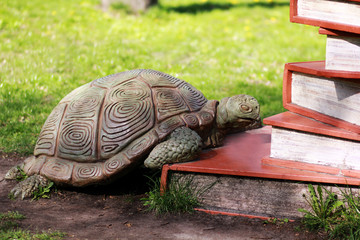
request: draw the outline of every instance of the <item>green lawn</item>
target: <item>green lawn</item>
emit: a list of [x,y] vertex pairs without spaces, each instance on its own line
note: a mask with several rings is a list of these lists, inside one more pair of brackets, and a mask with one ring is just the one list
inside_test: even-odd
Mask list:
[[0,239],[17,240],[60,240],[65,238],[67,234],[57,231],[51,231],[39,233],[33,233],[27,230],[22,230],[24,229],[19,228],[19,222],[27,217],[16,211],[10,211],[6,213],[0,213]]
[[171,74],[187,81],[199,89],[210,99],[219,99],[223,97],[241,93],[245,93],[255,96],[261,104],[263,117],[282,112],[282,77],[283,67],[286,62],[320,60],[325,58],[325,38],[317,34],[317,28],[290,23],[288,1],[256,0],[161,0],[159,5],[140,15],[130,15],[123,9],[115,7],[105,14],[99,7],[100,0],[58,0],[42,1],[2,0],[0,7],[0,151],[27,154],[31,153],[41,128],[47,116],[60,99],[73,89],[87,82],[106,75],[135,68],[151,68]]

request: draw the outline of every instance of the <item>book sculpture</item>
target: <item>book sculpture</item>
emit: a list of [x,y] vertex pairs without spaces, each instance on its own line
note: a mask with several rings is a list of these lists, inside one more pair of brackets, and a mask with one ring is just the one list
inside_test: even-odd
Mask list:
[[223,147],[204,152],[200,156],[201,161],[196,161],[178,164],[168,164],[163,167],[161,180],[163,188],[179,177],[190,177],[197,183],[193,186],[207,186],[211,183],[217,183],[202,196],[203,202],[200,211],[225,214],[265,218],[274,216],[282,218],[298,218],[304,215],[296,210],[300,208],[311,210],[303,196],[307,193],[309,181],[315,184],[327,184],[330,189],[336,183],[341,189],[341,185],[354,186],[360,185],[360,36],[360,1],[316,0],[291,0],[291,21],[320,27],[320,34],[327,35],[326,61],[315,61],[286,64],[284,73],[283,104],[288,111],[265,119],[263,122],[269,126],[230,136]]
[[306,168],[321,172],[326,167],[338,169],[337,174],[349,177],[360,177],[360,29],[360,1],[316,0],[291,0],[290,7],[290,20],[297,23],[306,24],[320,27],[319,33],[327,36],[326,53],[326,60],[309,62],[289,63],[285,65],[283,84],[283,105],[289,111],[264,119],[264,123],[272,126],[271,149],[270,157],[266,157],[263,162],[274,164],[282,164],[286,161],[291,162],[301,162]]
[[290,20],[291,22],[315,26],[336,30],[344,31],[350,33],[355,33],[360,34],[360,23],[359,19],[360,15],[360,0],[290,0]]

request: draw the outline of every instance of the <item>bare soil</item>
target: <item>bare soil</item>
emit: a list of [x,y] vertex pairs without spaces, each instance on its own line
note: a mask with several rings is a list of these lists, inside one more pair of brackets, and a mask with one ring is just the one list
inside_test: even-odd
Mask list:
[[8,195],[11,188],[15,186],[16,182],[4,180],[4,176],[9,168],[21,162],[25,158],[14,154],[8,154],[0,153],[0,213],[11,211],[17,211],[27,217],[19,223],[21,228],[36,232],[55,230],[68,233],[67,239],[189,239],[193,240],[198,239],[301,239],[309,240],[314,239],[325,239],[325,236],[315,233],[309,233],[302,228],[299,221],[282,224],[265,224],[264,220],[222,215],[212,215],[201,212],[196,212],[192,214],[177,214],[157,215],[146,210],[141,200],[148,189],[147,179],[143,175],[149,173],[141,169],[113,184],[105,187],[94,187],[82,189],[59,189],[51,195],[51,199],[41,199],[37,201],[25,200],[9,200]]

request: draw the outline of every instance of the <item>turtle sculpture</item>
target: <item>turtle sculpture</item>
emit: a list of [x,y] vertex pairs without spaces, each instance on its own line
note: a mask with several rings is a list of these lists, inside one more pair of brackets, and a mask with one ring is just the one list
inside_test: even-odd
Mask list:
[[223,141],[225,134],[247,130],[261,126],[259,105],[256,99],[247,95],[239,95],[224,98],[219,102],[215,100],[207,100],[204,95],[188,83],[164,73],[152,70],[133,70],[107,76],[93,81],[76,89],[62,99],[48,117],[41,131],[34,150],[34,155],[26,159],[24,163],[9,170],[5,178],[14,179],[21,169],[30,177],[16,185],[11,193],[16,197],[29,197],[39,185],[44,186],[51,180],[58,185],[84,186],[107,183],[125,174],[135,167],[143,163],[147,168],[161,168],[163,164],[189,161],[195,159],[202,148],[220,146]]

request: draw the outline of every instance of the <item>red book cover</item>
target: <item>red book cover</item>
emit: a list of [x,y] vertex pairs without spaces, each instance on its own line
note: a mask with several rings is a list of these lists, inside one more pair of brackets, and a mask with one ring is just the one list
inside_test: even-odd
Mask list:
[[285,65],[283,81],[283,104],[286,109],[292,112],[300,114],[334,126],[358,133],[360,133],[360,72],[325,70],[325,61],[315,61],[313,62],[307,62],[289,63]]
[[315,26],[360,34],[360,0],[343,0],[345,1],[337,0],[290,0],[290,20],[291,22]]

